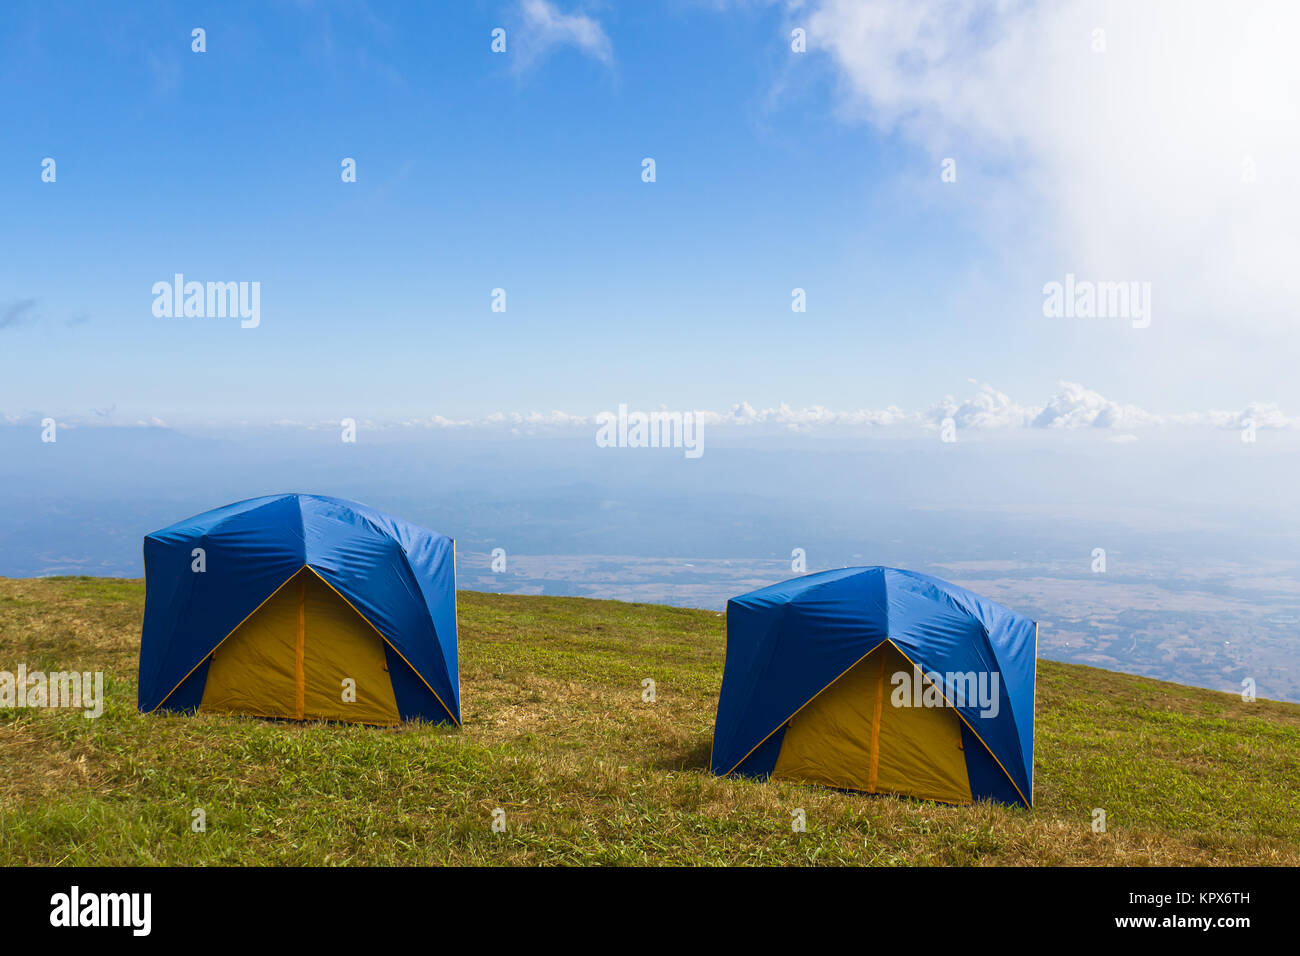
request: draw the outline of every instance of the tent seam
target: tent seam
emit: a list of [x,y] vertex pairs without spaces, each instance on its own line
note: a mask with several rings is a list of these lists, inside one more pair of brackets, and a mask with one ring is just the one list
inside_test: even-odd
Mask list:
[[1032,809],[1032,805],[1022,792],[1012,776],[989,746],[961,713],[960,709],[953,705],[940,685],[929,679],[924,669],[915,662],[891,639],[887,639],[912,666],[922,674],[922,678],[936,688],[945,701],[953,710],[1003,771],[1027,808]]
[[[412,567],[406,550],[396,538],[394,538],[398,545],[399,552],[402,556],[403,563],[420,593],[420,604],[424,609],[431,628],[438,643],[438,652],[445,669],[447,665],[445,653],[443,649],[440,636],[437,631],[437,627],[432,617],[432,612],[428,606],[428,601],[423,589],[420,578]],[[455,550],[454,539],[448,539],[452,541],[453,561],[453,608],[456,602],[455,585]],[[457,676],[456,689],[458,705],[460,693],[459,668],[457,666]],[[450,674],[447,673],[448,682],[450,685]],[[420,674],[422,682],[425,679]],[[448,709],[443,702],[444,709]],[[438,702],[442,703],[440,697]]]
[[201,657],[185,675],[148,713],[153,713],[163,706],[166,702],[213,653],[268,602],[308,566],[304,563],[303,567],[299,568],[277,587],[228,633]]
[[[929,587],[939,594],[950,607],[977,623],[984,637],[985,647],[989,650],[992,663],[997,666],[997,670],[1001,674],[1001,666],[997,659],[997,654],[992,642],[992,635],[987,625],[974,610],[961,601],[945,587],[939,586],[949,582],[942,582],[928,575],[916,575],[911,572],[901,572],[910,576],[922,578]],[[1021,798],[1025,799],[1023,794],[1009,772],[981,737],[980,741],[994,758],[999,766],[1012,782]],[[1020,734],[1013,707],[1007,714],[1015,734],[1016,741],[1020,741]],[[1032,764],[1026,770],[1032,794]],[[1035,687],[1036,685],[1036,648],[1035,650]],[[1033,805],[1026,800],[1028,807]],[[1021,754],[1022,763],[1025,755]],[[970,728],[974,734],[974,727]],[[1010,691],[1007,698],[1010,700]]]
[[824,686],[766,735],[729,770],[721,775],[725,776],[731,774],[760,747],[779,730],[785,726],[814,700],[861,662],[881,647],[888,639],[886,638],[864,654]]
[[462,726],[461,721],[450,710],[445,703],[424,677],[395,646],[390,639],[336,588],[313,568],[307,567],[328,587],[344,601],[363,620],[369,625],[387,646],[391,648],[402,660],[420,679],[451,718],[458,728]]

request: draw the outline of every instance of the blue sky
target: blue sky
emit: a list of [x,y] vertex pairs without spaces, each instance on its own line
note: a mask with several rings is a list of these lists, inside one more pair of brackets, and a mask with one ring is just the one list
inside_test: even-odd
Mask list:
[[[0,268],[0,416],[60,415],[189,422],[483,417],[497,411],[592,413],[618,405],[726,410],[735,404],[925,409],[949,394],[961,402],[985,383],[1019,405],[1043,405],[1068,381],[1110,401],[1166,416],[1269,404],[1288,428],[1300,407],[1291,280],[1256,251],[1287,252],[1293,134],[1275,132],[1286,107],[1261,103],[1252,90],[1295,89],[1294,65],[1280,77],[1244,65],[1285,9],[1249,6],[1211,49],[1111,4],[1012,5],[1003,24],[974,4],[940,4],[930,19],[894,8],[832,2],[622,4],[527,1],[465,4],[263,3],[207,5],[8,3],[0,14],[0,204],[7,224]],[[1041,287],[1071,271],[1101,279],[1154,281],[1155,319],[1146,330],[1117,319],[1067,322],[1043,317]],[[189,279],[261,282],[261,327],[245,331],[229,320],[155,318],[150,287],[180,271]],[[1237,97],[1206,105],[1159,86],[1145,94],[1127,83],[1165,58],[1205,72],[1226,71]],[[1261,172],[1250,194],[1223,172],[1246,150]],[[1227,122],[1238,135],[1234,154],[1194,150]],[[1087,50],[1093,23],[1108,25],[1108,61]],[[957,157],[958,182],[940,182],[940,161]],[[792,27],[808,30],[808,53],[790,50]],[[340,182],[342,158],[357,159],[358,182]],[[790,312],[793,287],[807,289],[808,312]],[[508,312],[489,311],[494,287],[507,289]],[[507,53],[491,53],[491,30],[507,29]],[[207,52],[191,52],[191,28],[206,29]],[[57,182],[41,182],[42,158],[57,160]],[[657,182],[640,181],[645,156],[657,160]],[[1168,141],[1188,170],[1169,172]],[[1169,120],[1152,129],[1142,106]],[[1007,36],[1040,41],[1021,50]]]

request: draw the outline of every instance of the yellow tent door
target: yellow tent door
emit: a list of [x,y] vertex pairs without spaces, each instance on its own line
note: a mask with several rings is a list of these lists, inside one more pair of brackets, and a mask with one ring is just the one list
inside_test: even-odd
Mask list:
[[401,722],[388,672],[382,639],[371,625],[312,570],[304,567],[224,640],[212,654],[200,710],[303,720],[324,719],[375,724],[395,724]]
[[892,706],[893,675],[904,672],[911,681],[914,667],[892,643],[885,642],[840,676],[792,717],[788,724],[772,777],[869,792],[905,795],[951,803],[971,803],[971,794],[962,745],[959,717],[951,707]]

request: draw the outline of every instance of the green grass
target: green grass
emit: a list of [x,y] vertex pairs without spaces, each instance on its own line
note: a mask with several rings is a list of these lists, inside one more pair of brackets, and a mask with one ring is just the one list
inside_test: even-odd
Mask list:
[[[415,724],[385,729],[216,716],[144,716],[134,708],[143,582],[115,578],[0,579],[0,669],[103,670],[109,687],[107,708],[97,721],[69,711],[0,710],[0,865],[19,864],[855,864],[1299,864],[1300,845],[1300,706],[1260,701],[1079,666],[1039,662],[1034,811],[983,804],[964,807],[846,793],[799,784],[715,778],[708,771],[712,724],[724,656],[725,620],[715,612],[579,599],[459,594],[463,730]],[[1092,811],[1106,809],[1107,833],[1092,832]],[[207,832],[191,832],[191,812],[205,810]],[[656,681],[656,702],[641,701],[641,680]],[[792,832],[794,809],[806,812],[807,832]],[[505,810],[505,832],[490,827],[495,808]]]

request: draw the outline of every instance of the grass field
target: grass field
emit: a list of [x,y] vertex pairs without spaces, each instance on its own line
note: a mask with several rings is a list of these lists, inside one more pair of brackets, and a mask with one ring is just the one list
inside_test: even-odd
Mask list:
[[[109,699],[103,717],[91,721],[72,711],[0,710],[0,864],[510,864],[960,864],[1300,864],[1300,705],[1260,701],[1047,660],[1039,662],[1034,810],[980,804],[968,808],[845,793],[796,784],[715,778],[708,771],[711,731],[724,656],[725,620],[714,612],[580,599],[459,594],[463,731],[421,724],[385,729],[212,716],[144,716],[136,711],[136,666],[145,588],[138,579],[0,579],[0,670],[103,670]],[[1107,833],[1092,832],[1093,807],[1107,812]],[[642,702],[641,680],[656,681],[657,701]],[[807,832],[792,832],[792,811],[806,811]],[[206,814],[206,833],[191,832],[194,809]],[[505,832],[490,827],[496,808],[505,810]]]

